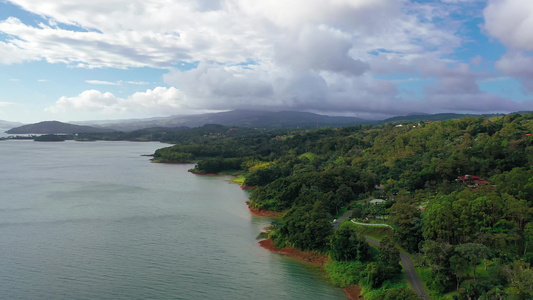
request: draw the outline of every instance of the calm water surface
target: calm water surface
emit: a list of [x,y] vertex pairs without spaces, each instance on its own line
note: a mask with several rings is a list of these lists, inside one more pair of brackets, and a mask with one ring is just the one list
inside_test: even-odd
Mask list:
[[0,299],[345,299],[343,291],[328,285],[317,269],[260,248],[255,238],[262,228],[268,225],[268,220],[251,216],[245,204],[247,194],[223,177],[196,176],[186,172],[192,165],[176,165],[154,164],[140,154],[149,154],[166,145],[157,143],[109,142],[78,142],[42,143],[30,141],[0,141]]

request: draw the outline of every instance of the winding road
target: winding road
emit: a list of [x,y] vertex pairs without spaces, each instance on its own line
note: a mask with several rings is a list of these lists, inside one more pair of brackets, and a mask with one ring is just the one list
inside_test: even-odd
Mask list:
[[[400,260],[412,288],[420,297],[426,300],[430,300],[429,296],[426,293],[420,280],[410,259],[406,254],[400,253]],[[365,237],[365,238],[369,243],[374,245],[379,246],[379,242],[371,238]]]
[[335,230],[339,228],[340,223],[341,223],[352,216],[352,211],[350,210],[338,219],[337,219],[332,223],[333,227]]
[[[400,257],[401,263],[404,269],[410,284],[412,288],[422,299],[426,300],[430,300],[429,296],[426,293],[420,280],[410,259],[406,254],[400,253]],[[352,216],[351,210],[337,220],[332,224],[334,229],[338,229],[340,224],[345,220]],[[365,238],[369,243],[374,245],[379,246],[379,241],[375,240],[371,238],[365,237]]]

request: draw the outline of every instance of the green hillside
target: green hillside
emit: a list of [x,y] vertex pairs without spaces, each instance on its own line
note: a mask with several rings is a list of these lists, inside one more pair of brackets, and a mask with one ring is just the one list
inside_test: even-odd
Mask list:
[[[244,136],[233,138],[203,140],[201,144],[179,144],[158,150],[154,155],[157,160],[199,160],[195,169],[204,172],[234,171],[245,175],[244,185],[255,186],[250,195],[251,208],[283,212],[281,219],[273,223],[269,236],[280,247],[289,246],[330,255],[333,266],[329,270],[332,282],[339,285],[360,284],[366,289],[365,299],[383,299],[384,295],[399,293],[405,284],[401,278],[395,246],[410,254],[432,297],[440,299],[532,299],[533,261],[533,114],[513,114],[493,117],[467,117],[439,122],[417,122],[398,127],[393,124],[358,126]],[[331,221],[347,209],[360,222],[386,223],[393,227],[392,242],[385,240],[376,252],[368,251],[361,239],[366,230],[342,223],[343,231],[332,229]],[[369,204],[371,197],[388,200],[378,205]]]

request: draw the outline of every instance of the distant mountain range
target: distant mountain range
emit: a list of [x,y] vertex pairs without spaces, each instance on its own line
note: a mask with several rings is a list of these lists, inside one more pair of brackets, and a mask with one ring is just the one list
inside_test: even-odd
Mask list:
[[428,121],[442,121],[447,120],[458,119],[469,115],[465,114],[445,113],[441,113],[437,114],[417,114],[402,116],[398,116],[386,119],[379,123],[386,123],[405,122]]
[[[334,127],[356,125],[375,124],[405,122],[428,121],[441,121],[462,118],[470,114],[441,113],[437,114],[413,114],[405,116],[398,116],[382,120],[369,120],[353,117],[329,116],[305,112],[289,111],[282,111],[276,112],[249,110],[233,110],[233,111],[182,116],[174,116],[158,118],[130,120],[114,121],[83,122],[78,124],[89,125],[114,129],[118,131],[130,131],[147,128],[156,127],[177,127],[181,126],[192,127],[198,127],[207,124],[216,124],[228,126],[260,128],[287,128],[304,127],[308,128],[325,127]],[[469,115],[472,116],[481,116],[479,115]]]
[[124,120],[120,122],[112,121],[107,123],[103,122],[77,122],[77,124],[89,125],[115,129],[121,131],[131,131],[145,128],[156,127],[176,127],[180,126],[197,127],[207,124],[216,124],[228,126],[262,128],[272,128],[317,127],[329,126],[333,127],[363,124],[368,124],[369,121],[353,117],[335,117],[304,112],[290,111],[281,111],[277,112],[248,110],[233,110],[233,111],[182,116],[174,116],[159,118],[128,120]]
[[11,128],[23,125],[23,123],[16,122],[12,122],[0,120],[0,128]]
[[[489,117],[493,117],[502,115],[504,114],[487,114],[479,115],[467,114],[445,113],[440,113],[436,114],[416,114],[404,116],[398,116],[386,119],[382,121],[379,121],[379,123],[387,123],[406,122],[429,121],[442,121],[462,118],[468,116],[480,117],[482,116]],[[520,112],[523,113],[531,113],[529,112]]]
[[[179,127],[198,127],[208,124],[216,124],[228,126],[259,128],[289,128],[302,127],[306,128],[329,127],[335,127],[356,125],[390,123],[426,121],[441,121],[460,118],[470,115],[464,114],[447,113],[435,114],[417,114],[394,117],[379,121],[373,121],[352,117],[328,116],[305,112],[289,111],[274,112],[250,110],[236,110],[226,112],[181,116],[175,116],[145,119],[118,120],[112,121],[97,121],[71,122],[77,125],[54,121],[50,121],[16,127],[6,132],[10,134],[43,134],[62,133],[66,134],[79,133],[97,133],[117,131],[130,132],[135,130],[158,127],[174,128]],[[10,122],[0,121],[0,126],[5,123],[14,123]]]
[[76,125],[54,121],[45,121],[37,123],[25,125],[10,129],[5,133],[12,134],[65,134],[88,133],[101,133],[112,132],[116,130],[110,129]]

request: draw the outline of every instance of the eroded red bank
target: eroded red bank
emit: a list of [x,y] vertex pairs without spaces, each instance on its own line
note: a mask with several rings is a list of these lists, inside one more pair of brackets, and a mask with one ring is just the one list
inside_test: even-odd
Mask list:
[[272,211],[267,210],[257,209],[251,208],[250,206],[248,207],[251,213],[257,216],[264,217],[273,218],[277,218],[281,215],[279,214],[281,213]]
[[[264,248],[271,251],[296,258],[301,260],[307,263],[324,268],[324,265],[329,258],[325,255],[315,253],[306,251],[302,251],[298,249],[294,248],[287,247],[283,248],[279,248],[275,245],[271,239],[267,239],[259,242],[260,245]],[[344,290],[348,297],[352,300],[359,300],[361,290],[359,286],[355,285],[344,288]]]
[[[282,249],[275,246],[271,239],[266,239],[259,242],[260,245],[264,248],[271,251],[296,258],[313,265],[324,268],[324,265],[329,258],[325,255],[304,251],[294,248],[286,247]],[[251,213],[257,216],[272,218],[278,218],[281,213],[272,211],[259,209],[255,209],[248,207]],[[361,289],[358,285],[355,285],[344,288],[344,291],[350,300],[359,300]],[[198,175],[217,175],[217,174],[201,172],[190,170],[191,173]],[[240,189],[250,189],[254,186],[248,186],[242,185]]]

